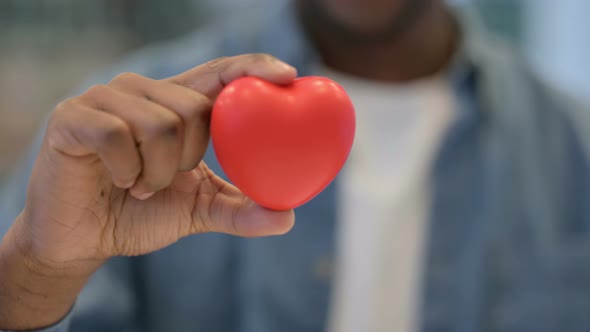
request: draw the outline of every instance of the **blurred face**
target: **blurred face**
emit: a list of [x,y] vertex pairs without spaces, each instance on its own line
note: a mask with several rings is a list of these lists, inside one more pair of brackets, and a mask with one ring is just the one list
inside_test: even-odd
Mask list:
[[316,26],[329,29],[345,37],[357,39],[361,41],[373,41],[393,38],[402,31],[413,23],[416,18],[427,9],[429,4],[438,0],[299,0],[305,12],[313,19]]

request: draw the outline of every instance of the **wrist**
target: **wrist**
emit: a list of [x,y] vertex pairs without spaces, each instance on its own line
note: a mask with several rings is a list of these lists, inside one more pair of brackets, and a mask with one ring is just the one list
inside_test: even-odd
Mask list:
[[74,268],[70,265],[50,264],[39,260],[27,250],[27,246],[22,246],[19,230],[20,221],[18,219],[13,226],[5,236],[0,243],[0,330],[22,330],[35,329],[52,325],[64,317],[71,308],[79,292],[91,274],[89,270]]
[[24,212],[19,215],[7,234],[5,239],[6,245],[19,259],[26,268],[30,274],[41,277],[69,279],[86,279],[96,271],[107,259],[102,258],[90,259],[79,259],[65,258],[64,255],[56,254],[56,252],[76,252],[76,248],[69,248],[56,250],[55,248],[60,246],[60,239],[47,239],[31,230],[30,224],[34,224],[27,220],[27,214]]

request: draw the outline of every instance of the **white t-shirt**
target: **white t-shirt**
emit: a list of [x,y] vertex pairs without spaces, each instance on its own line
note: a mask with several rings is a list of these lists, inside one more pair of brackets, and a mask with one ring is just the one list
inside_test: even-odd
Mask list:
[[337,254],[334,287],[328,331],[333,332],[383,331],[412,332],[417,331],[421,276],[429,217],[429,174],[442,137],[454,115],[454,96],[447,80],[441,76],[404,84],[382,83],[360,79],[326,69],[319,74],[329,77],[341,84],[349,94],[355,107],[357,119],[357,130],[351,155],[341,174],[337,231]]

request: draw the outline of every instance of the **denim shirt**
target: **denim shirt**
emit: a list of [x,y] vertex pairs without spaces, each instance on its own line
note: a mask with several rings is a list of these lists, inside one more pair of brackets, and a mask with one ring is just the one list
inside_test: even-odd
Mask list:
[[[421,291],[420,330],[426,332],[461,331],[525,332],[590,331],[590,108],[565,97],[532,75],[525,62],[482,29],[468,8],[457,12],[464,33],[462,49],[448,75],[459,103],[457,116],[446,134],[430,176],[432,183],[432,210]],[[286,236],[251,239],[243,239],[221,234],[204,234],[185,238],[165,249],[140,257],[112,259],[94,275],[79,297],[72,311],[59,323],[42,331],[229,331],[255,332],[324,331],[331,287],[337,212],[338,178],[321,195],[296,210],[297,224]],[[85,85],[106,82],[120,71],[132,71],[155,78],[167,77],[219,56],[256,52],[270,53],[297,67],[301,76],[312,73],[319,63],[319,58],[304,36],[292,9],[280,7],[249,19],[228,20],[177,40],[142,50]],[[39,143],[39,139],[25,166],[5,181],[0,199],[0,232],[5,232],[24,204],[27,180]],[[210,150],[205,159],[214,171],[223,174]]]

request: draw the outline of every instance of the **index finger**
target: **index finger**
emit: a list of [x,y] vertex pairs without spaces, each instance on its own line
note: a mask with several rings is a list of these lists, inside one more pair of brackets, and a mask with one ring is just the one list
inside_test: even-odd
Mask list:
[[215,97],[225,85],[238,78],[245,76],[255,76],[277,84],[287,84],[293,81],[297,75],[296,69],[291,66],[268,54],[246,54],[230,57],[225,57],[212,60],[204,64],[200,65],[180,74],[167,79],[170,82],[181,85],[200,92],[211,98]]

